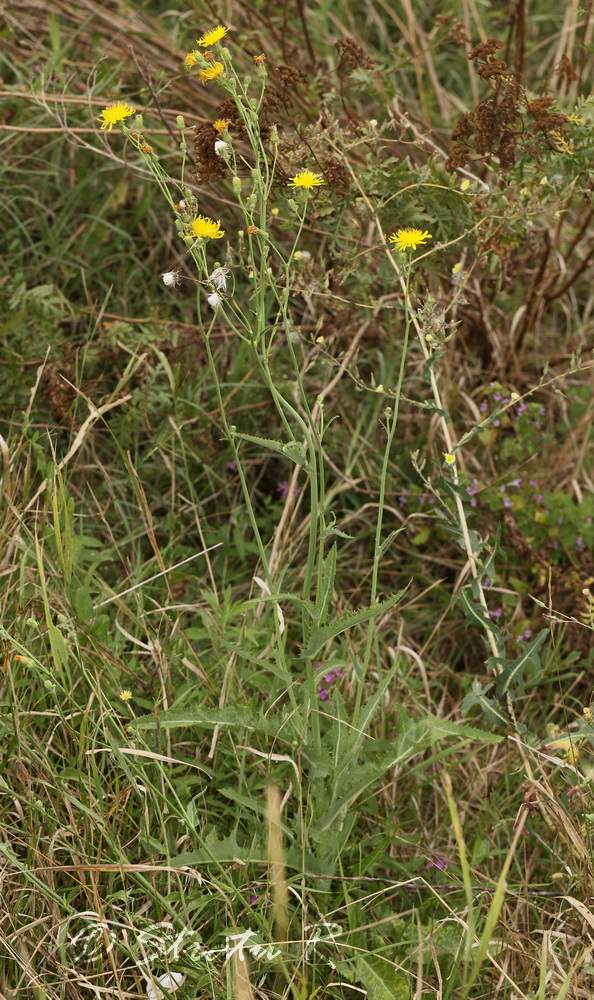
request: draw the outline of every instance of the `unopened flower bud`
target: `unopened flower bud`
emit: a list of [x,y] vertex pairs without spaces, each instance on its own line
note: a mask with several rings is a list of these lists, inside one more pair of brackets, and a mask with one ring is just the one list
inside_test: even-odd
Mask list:
[[241,180],[238,176],[234,176],[232,180],[232,190],[235,195],[239,195],[241,193],[242,185]]
[[185,125],[184,116],[180,115],[176,117],[176,123],[178,128],[182,133],[185,129]]

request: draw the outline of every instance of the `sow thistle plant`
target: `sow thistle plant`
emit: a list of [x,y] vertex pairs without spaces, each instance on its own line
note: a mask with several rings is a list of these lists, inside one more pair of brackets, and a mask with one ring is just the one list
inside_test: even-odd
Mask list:
[[[389,255],[402,291],[404,321],[396,386],[383,390],[389,399],[383,414],[385,445],[380,481],[369,600],[365,607],[339,616],[332,610],[338,561],[338,539],[349,537],[336,529],[334,516],[325,506],[328,473],[324,458],[324,436],[327,431],[323,394],[311,401],[303,379],[303,356],[292,318],[291,301],[294,264],[303,269],[309,258],[300,247],[306,220],[316,199],[333,195],[316,162],[304,162],[285,183],[290,239],[281,247],[269,231],[271,193],[276,180],[279,151],[278,130],[271,126],[267,143],[262,138],[257,113],[265,96],[267,75],[263,59],[257,63],[257,95],[251,94],[252,82],[236,74],[229,50],[221,44],[230,29],[220,25],[202,34],[185,60],[189,72],[225,91],[236,110],[224,112],[241,121],[250,152],[244,156],[229,132],[229,118],[217,118],[212,124],[213,154],[220,156],[242,219],[241,243],[245,249],[245,269],[232,267],[238,256],[222,250],[226,243],[241,242],[231,220],[212,218],[186,183],[187,155],[186,127],[183,117],[176,119],[181,136],[179,177],[173,178],[143,140],[143,116],[137,116],[131,129],[126,122],[134,110],[120,103],[102,112],[102,128],[119,127],[140,153],[175,217],[175,228],[196,271],[196,310],[223,432],[231,453],[260,562],[253,572],[261,594],[245,603],[245,612],[260,616],[269,608],[270,641],[263,661],[283,684],[279,702],[286,702],[276,728],[295,737],[292,745],[302,745],[301,768],[308,772],[295,835],[301,852],[313,850],[330,874],[339,870],[341,850],[355,816],[349,815],[352,801],[380,780],[384,773],[447,736],[495,742],[498,737],[429,716],[416,720],[400,711],[398,738],[393,747],[376,749],[367,732],[399,665],[382,674],[376,620],[398,604],[402,593],[379,600],[381,560],[395,532],[384,533],[387,482],[412,331],[422,334],[412,303],[413,252],[435,238],[423,228],[399,228],[376,249]],[[287,501],[306,489],[310,508],[301,592],[288,594],[281,586],[285,572],[272,561],[269,540],[261,532],[241,451],[250,444],[292,463],[302,480],[300,489],[287,491]],[[281,441],[244,433],[229,421],[212,345],[214,324],[225,326],[243,344],[276,409],[285,434]],[[364,654],[354,663],[350,652],[340,657],[340,635],[357,625],[368,628]],[[360,964],[341,964],[341,977],[369,986]],[[354,701],[349,720],[339,684],[349,671]],[[293,388],[289,393],[277,376],[279,357],[291,372]],[[162,273],[161,281],[174,292],[181,279],[178,268]],[[282,891],[282,863],[275,863],[275,899],[289,899]],[[318,668],[321,656],[325,656],[324,676],[332,678],[322,695]],[[290,980],[284,946],[273,958]],[[447,464],[456,447],[446,430]],[[370,666],[378,665],[379,682],[369,684]],[[472,548],[465,519],[460,531]],[[281,605],[291,604],[296,613],[288,615]],[[436,387],[435,407],[442,407]],[[254,910],[243,896],[248,913]],[[451,488],[456,498],[457,477]]]

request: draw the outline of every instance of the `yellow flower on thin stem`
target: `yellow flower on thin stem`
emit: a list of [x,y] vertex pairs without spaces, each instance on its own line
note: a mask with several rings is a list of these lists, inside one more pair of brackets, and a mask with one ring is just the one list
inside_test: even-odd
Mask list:
[[186,55],[185,60],[185,64],[189,69],[195,66],[197,62],[197,57],[195,52],[191,51]]
[[119,698],[123,701],[128,701],[132,699],[132,691],[128,689],[122,689],[119,694]]
[[224,72],[224,68],[223,64],[219,62],[215,62],[213,65],[199,71],[199,77],[202,83],[205,83],[218,77]]
[[325,183],[324,179],[320,174],[309,171],[306,171],[299,173],[290,179],[290,186],[297,188],[311,189]]
[[190,224],[194,236],[203,239],[218,239],[224,236],[224,231],[220,229],[220,220],[216,222],[207,217],[199,216]]
[[222,133],[226,132],[229,127],[229,122],[226,120],[217,120],[213,122],[213,127],[217,132]]
[[231,29],[219,25],[215,28],[205,33],[201,38],[197,40],[196,44],[200,46],[205,47],[212,45],[220,41],[227,33]]
[[426,231],[422,231],[418,229],[400,229],[389,237],[390,242],[393,243],[396,249],[401,252],[408,250],[415,250],[418,246],[423,244],[427,239],[431,239],[433,236]]
[[135,113],[135,109],[125,104],[119,103],[109,106],[101,111],[98,120],[102,122],[101,129],[107,129],[111,131],[114,125]]

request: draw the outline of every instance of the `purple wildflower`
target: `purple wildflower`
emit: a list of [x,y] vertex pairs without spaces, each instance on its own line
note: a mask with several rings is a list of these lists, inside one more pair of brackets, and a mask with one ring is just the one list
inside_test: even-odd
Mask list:
[[581,536],[576,537],[576,545],[578,549],[580,552],[585,550],[585,545]]
[[509,487],[514,487],[518,488],[522,486],[522,481],[520,477],[518,477],[511,481],[506,485]]
[[[322,683],[317,685],[318,696],[320,700],[325,701],[331,696],[331,689],[337,678],[341,678],[345,675],[337,668],[333,668],[323,676]],[[315,669],[317,671],[324,667],[323,661],[319,661]],[[325,688],[323,684],[327,685]]]
[[501,499],[503,499],[503,503],[504,507],[508,508],[508,509],[513,507],[513,502],[509,497],[505,496]]
[[226,467],[229,472],[233,473],[237,472],[237,466],[235,462],[236,461],[231,460],[226,463]]
[[486,412],[488,408],[488,404],[487,400],[483,400],[483,401],[480,406],[480,412]]
[[499,402],[502,398],[502,394],[499,392],[495,392],[493,395],[493,399],[495,402]]
[[488,612],[489,617],[493,619],[497,619],[501,617],[503,612],[501,607],[499,607]]
[[501,421],[498,418],[493,421],[493,426],[498,427],[501,425]]
[[536,480],[532,479],[529,480],[529,485],[534,488],[538,487],[537,486],[537,484]]
[[285,500],[288,496],[288,483],[286,480],[279,483],[276,488],[277,493],[279,493],[281,499]]

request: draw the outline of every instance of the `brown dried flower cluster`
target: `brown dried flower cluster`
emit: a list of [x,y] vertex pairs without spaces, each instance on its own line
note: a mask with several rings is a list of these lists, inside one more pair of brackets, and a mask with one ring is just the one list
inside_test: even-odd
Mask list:
[[192,169],[192,174],[197,183],[205,183],[223,178],[227,172],[227,168],[223,159],[215,153],[215,143],[221,136],[211,123],[206,123],[196,128],[194,138],[194,163]]
[[467,33],[462,22],[459,19],[455,18],[448,32],[448,40],[457,45],[462,46],[470,43],[470,38]]
[[362,47],[351,38],[345,37],[335,41],[335,47],[339,56],[337,71],[340,76],[347,76],[359,67],[366,69],[372,69],[375,65],[374,61],[367,55]]
[[568,56],[564,53],[561,58],[560,62],[555,66],[554,71],[560,80],[562,80],[568,87],[579,78]]
[[[481,64],[477,71],[484,80],[492,79],[494,83],[494,93],[492,97],[479,103],[474,111],[464,113],[459,117],[451,136],[455,143],[446,162],[447,169],[452,170],[465,166],[472,152],[486,158],[497,157],[502,170],[509,170],[516,161],[518,153],[529,154],[538,157],[544,139],[547,145],[551,144],[549,133],[562,128],[568,121],[567,116],[551,110],[553,99],[549,97],[538,98],[529,102],[523,89],[503,61],[495,58],[494,54],[503,44],[494,38],[474,47],[469,53],[469,58]],[[534,119],[529,126],[526,117]]]

